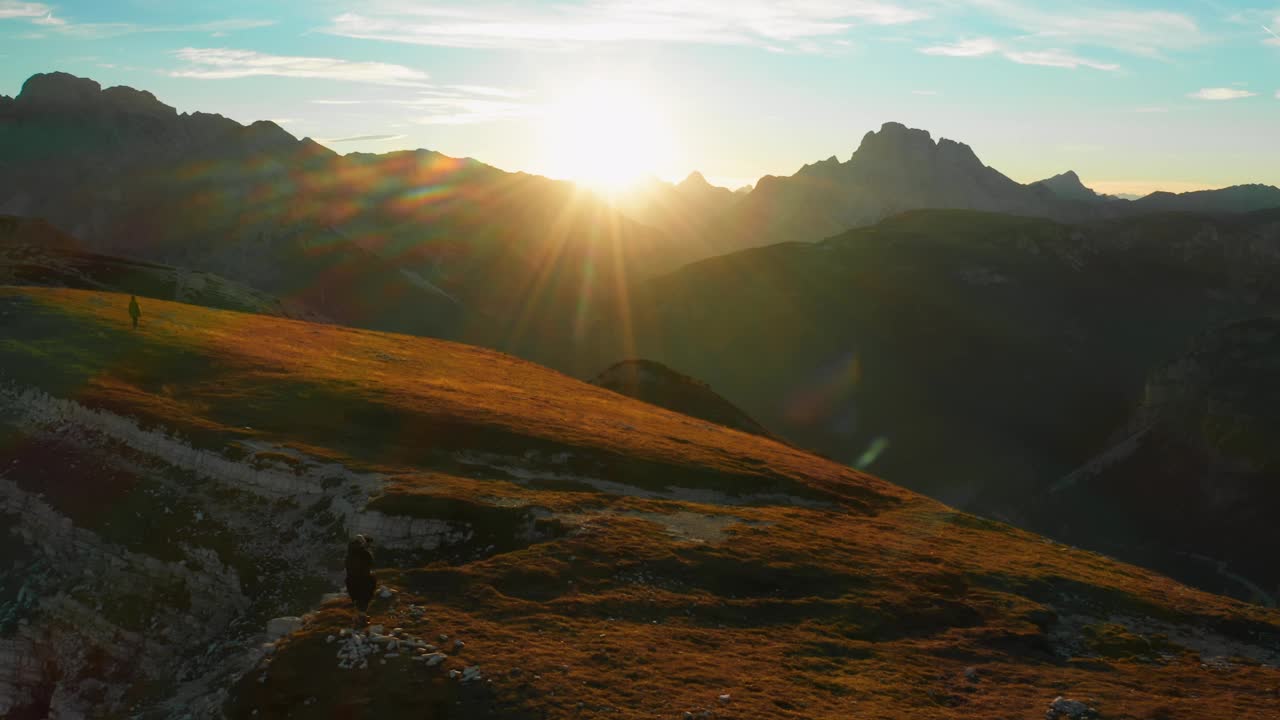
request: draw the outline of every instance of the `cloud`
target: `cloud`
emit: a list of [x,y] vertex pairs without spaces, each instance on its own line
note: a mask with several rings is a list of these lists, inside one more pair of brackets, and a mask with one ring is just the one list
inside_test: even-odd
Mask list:
[[179,33],[183,32],[202,33],[210,33],[216,36],[226,36],[229,32],[267,27],[277,24],[274,20],[256,19],[225,19],[200,23],[172,25],[140,25],[132,23],[65,23],[59,30],[64,34],[89,39],[102,39],[142,33]]
[[1001,50],[1000,44],[993,39],[984,37],[964,40],[951,44],[933,46],[920,49],[922,53],[929,55],[956,57],[975,57],[984,56]]
[[425,84],[428,74],[401,65],[373,62],[351,61],[331,58],[270,55],[254,51],[219,48],[184,48],[173,53],[192,66],[185,69],[170,71],[169,76],[202,79],[226,79],[267,76],[332,80],[387,85],[412,86]]
[[[1264,44],[1280,47],[1280,34],[1267,25],[1263,25],[1262,27],[1271,37],[1264,39]],[[1280,16],[1277,16],[1274,22],[1276,26],[1280,27]]]
[[1238,99],[1256,96],[1258,93],[1236,88],[1217,87],[1215,88],[1203,88],[1196,92],[1188,94],[1188,97],[1193,99],[1217,101]]
[[953,57],[981,57],[997,53],[1014,63],[1074,69],[1082,67],[1105,71],[1119,71],[1119,65],[1088,59],[1060,49],[1032,50],[1019,50],[1004,47],[1000,42],[988,37],[982,37],[959,41],[955,43],[920,48],[919,52],[929,55]]
[[1055,49],[1040,51],[1008,51],[1004,53],[1006,58],[1020,64],[1038,65],[1073,69],[1083,67],[1105,71],[1114,71],[1119,70],[1119,66],[1115,64],[1099,62],[1080,57],[1067,52]]
[[[133,23],[75,23],[54,15],[54,8],[44,3],[0,0],[0,19],[22,19],[43,27],[48,31],[84,39],[101,39],[141,33],[194,32],[209,32],[223,35],[231,31],[259,28],[274,25],[276,21],[259,19],[225,19],[199,23],[172,25],[141,25]],[[47,34],[32,34],[32,38],[47,37]]]
[[327,105],[356,105],[364,103],[368,101],[361,100],[345,99],[318,99],[309,101],[314,104]]
[[319,142],[327,144],[332,144],[358,142],[387,141],[401,139],[407,136],[400,134],[371,134],[369,135],[363,135],[321,140]]
[[0,0],[0,20],[11,19],[20,19],[41,25],[54,26],[64,24],[64,21],[53,16],[53,8],[43,3],[31,2],[19,2],[15,0]]
[[1190,15],[1163,10],[1122,10],[1072,6],[1069,12],[1056,12],[1016,0],[967,0],[973,5],[1004,24],[1028,35],[1027,40],[1047,40],[1057,45],[1101,47],[1138,56],[1163,57],[1165,52],[1193,48],[1207,43],[1209,39]]
[[769,3],[734,0],[580,0],[549,5],[513,5],[492,0],[477,0],[462,7],[447,7],[439,3],[412,5],[382,1],[361,12],[349,12],[334,17],[324,31],[331,34],[362,39],[467,48],[573,49],[589,46],[641,41],[695,44],[740,45],[781,48],[789,44],[808,50],[817,47],[809,43],[816,40],[836,40],[856,25],[890,25],[914,22],[926,18],[928,13],[882,0],[781,0]]
[[535,106],[504,99],[442,93],[431,93],[415,99],[394,101],[398,105],[412,108],[415,114],[409,118],[413,123],[425,125],[448,125],[475,124],[531,115],[539,112]]

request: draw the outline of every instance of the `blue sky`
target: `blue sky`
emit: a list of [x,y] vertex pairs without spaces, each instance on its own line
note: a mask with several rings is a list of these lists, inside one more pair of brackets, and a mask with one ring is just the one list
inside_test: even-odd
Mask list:
[[[0,0],[0,94],[15,95],[30,74],[57,70],[145,89],[182,111],[214,111],[244,122],[271,118],[297,136],[311,136],[342,152],[426,147],[457,156],[470,156],[506,169],[564,175],[611,161],[675,180],[694,169],[724,183],[750,182],[762,174],[790,174],[803,164],[835,155],[846,159],[865,133],[892,119],[970,144],[986,163],[1025,183],[1072,168],[1091,186],[1110,192],[1193,189],[1247,182],[1280,183],[1280,0],[1258,3],[1205,0],[1084,5],[1007,0],[789,0],[559,0],[552,2],[413,2],[405,0],[207,1]],[[593,101],[599,106],[590,124],[571,120]]]

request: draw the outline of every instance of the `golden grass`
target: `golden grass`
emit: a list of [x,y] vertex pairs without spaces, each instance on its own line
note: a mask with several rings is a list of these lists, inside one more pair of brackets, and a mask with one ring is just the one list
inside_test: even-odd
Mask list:
[[[394,476],[372,507],[397,514],[445,514],[478,522],[506,523],[490,498],[511,509],[537,505],[562,525],[560,534],[462,558],[444,556],[382,569],[381,580],[402,590],[399,600],[374,604],[375,621],[430,638],[444,632],[469,644],[445,669],[478,664],[492,682],[463,687],[425,669],[375,665],[370,671],[341,671],[323,636],[350,622],[343,603],[331,603],[279,651],[263,684],[253,674],[238,685],[229,711],[235,717],[380,717],[680,718],[685,711],[713,710],[718,718],[1039,718],[1057,694],[1084,699],[1109,718],[1273,719],[1280,716],[1280,671],[1239,657],[1216,665],[1179,640],[1119,628],[1130,617],[1163,628],[1213,635],[1239,647],[1280,645],[1280,613],[1187,588],[1161,576],[961,513],[872,477],[768,439],[720,428],[637,402],[503,354],[451,343],[144,301],[145,326],[131,333],[123,297],[96,292],[0,289],[0,311],[8,311],[0,352],[6,375],[88,403],[106,406],[220,447],[249,435],[383,471]],[[723,506],[524,486],[496,472],[472,477],[450,454],[459,450],[573,455],[576,469],[650,488],[671,484],[733,492],[777,491],[824,504]],[[671,533],[652,518],[677,511],[730,518],[725,541],[699,542]],[[1067,621],[1083,623],[1077,650],[1065,654],[1058,633]],[[425,621],[403,612],[410,599],[429,607]],[[1135,655],[1143,642],[1162,651]]]

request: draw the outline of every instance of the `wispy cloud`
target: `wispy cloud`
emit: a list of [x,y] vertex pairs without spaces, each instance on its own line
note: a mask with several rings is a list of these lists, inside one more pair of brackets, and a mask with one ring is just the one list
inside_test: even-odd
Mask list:
[[395,107],[390,113],[403,122],[420,125],[456,125],[485,123],[504,119],[534,115],[542,111],[539,105],[523,100],[529,93],[517,90],[485,86],[461,85],[430,85],[423,83],[412,97],[390,97],[361,99],[311,99],[312,104],[340,106],[357,105]]
[[326,144],[334,144],[360,142],[389,141],[401,139],[407,136],[400,134],[370,134],[320,140],[319,142]]
[[1019,0],[968,0],[974,5],[1002,23],[1027,35],[1027,40],[1046,40],[1057,45],[1099,47],[1141,56],[1160,57],[1171,51],[1188,49],[1205,44],[1209,39],[1191,16],[1182,13],[1160,10],[1105,9],[1097,6],[1072,7],[1066,13],[1047,10]]
[[1189,93],[1188,97],[1193,99],[1217,101],[1238,99],[1256,96],[1256,92],[1249,91],[1237,88],[1219,87],[1214,88],[1203,88],[1193,93]]
[[532,115],[538,113],[538,107],[529,104],[502,99],[451,94],[431,94],[416,99],[393,101],[398,105],[411,108],[413,113],[408,119],[412,122],[424,125],[453,125],[485,123],[505,119]]
[[274,25],[276,21],[261,19],[226,19],[197,23],[170,25],[151,25],[117,22],[93,23],[77,23],[55,15],[55,7],[44,3],[9,0],[0,0],[0,20],[9,19],[25,20],[42,28],[43,32],[29,36],[35,39],[48,36],[49,32],[85,39],[102,39],[140,33],[154,33],[205,32],[221,35],[234,31],[258,28]]
[[19,2],[15,0],[0,0],[0,20],[11,19],[19,19],[43,25],[58,25],[65,22],[53,16],[53,8],[47,4],[34,2]]
[[436,2],[419,5],[376,1],[370,9],[335,16],[324,31],[337,35],[366,39],[452,47],[560,49],[638,41],[778,47],[789,44],[805,50],[816,49],[815,40],[836,40],[856,25],[889,25],[913,22],[927,17],[927,12],[882,0],[783,0],[767,3],[738,0],[580,0],[550,5],[519,6],[487,0],[479,0],[462,7],[447,7]]
[[409,86],[424,85],[428,77],[426,73],[400,65],[375,62],[352,61],[332,58],[271,55],[254,51],[222,48],[184,48],[175,52],[176,56],[188,63],[190,67],[171,71],[170,76],[203,79],[227,79],[266,76],[319,79],[387,85]]
[[920,52],[929,55],[956,57],[979,57],[1000,51],[1001,45],[993,39],[984,37],[963,40],[950,44],[945,44],[921,48]]
[[1057,49],[1051,49],[1042,51],[1008,51],[1004,53],[1006,58],[1016,63],[1073,69],[1080,67],[1112,72],[1120,69],[1119,65],[1111,63],[1106,63],[1088,59]]
[[201,23],[170,25],[146,25],[131,23],[61,23],[58,29],[62,34],[88,39],[102,39],[142,33],[209,33],[221,37],[233,31],[247,30],[272,26],[276,24],[275,20],[255,19],[227,19]]
[[[1266,44],[1280,47],[1280,34],[1267,25],[1262,25],[1263,30],[1267,32],[1272,37],[1264,39],[1264,43]],[[1276,19],[1276,25],[1280,28],[1280,15]]]
[[1088,59],[1067,51],[1054,48],[1042,50],[1023,50],[1008,48],[989,36],[958,41],[959,42],[919,48],[920,52],[929,55],[966,58],[987,56],[997,53],[1014,63],[1073,69],[1082,67],[1105,71],[1119,71],[1119,65]]

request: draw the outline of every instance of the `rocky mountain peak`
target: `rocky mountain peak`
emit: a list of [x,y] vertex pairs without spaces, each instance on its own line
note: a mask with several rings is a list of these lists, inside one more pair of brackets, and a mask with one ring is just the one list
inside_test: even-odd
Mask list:
[[682,181],[676,186],[682,189],[692,189],[694,188],[705,189],[713,187],[698,170],[694,170]]
[[1077,174],[1072,169],[1051,177],[1034,183],[1048,189],[1055,195],[1064,199],[1079,200],[1094,200],[1099,196],[1091,189],[1085,186]]
[[159,101],[152,93],[124,86],[111,87],[103,90],[100,84],[91,79],[79,77],[63,72],[33,74],[24,84],[14,103],[20,108],[51,111],[108,111],[164,117],[176,117],[176,109]]
[[97,82],[87,78],[82,78],[61,72],[38,73],[30,77],[23,85],[16,99],[21,104],[31,106],[62,107],[93,104],[101,96],[101,86]]
[[853,154],[853,158],[865,157],[869,155],[877,156],[899,154],[907,152],[928,152],[937,147],[927,130],[909,128],[901,123],[891,121],[883,123],[880,131],[869,131],[863,138],[858,148]]

